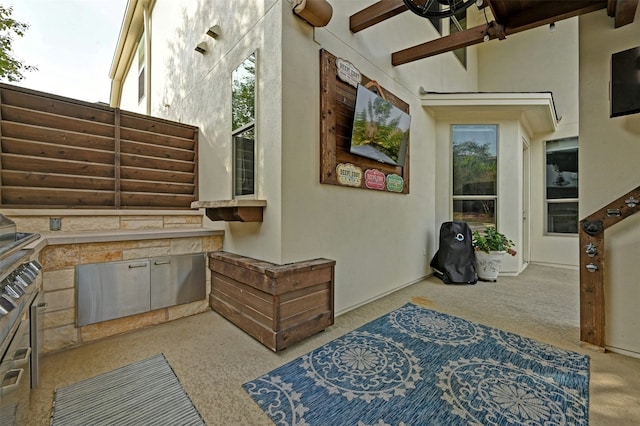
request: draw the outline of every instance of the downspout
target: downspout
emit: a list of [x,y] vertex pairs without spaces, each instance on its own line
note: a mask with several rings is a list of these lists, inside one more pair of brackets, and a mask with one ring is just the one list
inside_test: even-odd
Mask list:
[[110,106],[119,108],[120,106],[122,93],[123,77],[122,73],[119,74],[119,70],[124,52],[126,42],[131,26],[136,6],[138,0],[127,0],[125,11],[114,55],[109,72],[109,76],[112,80],[111,85]]

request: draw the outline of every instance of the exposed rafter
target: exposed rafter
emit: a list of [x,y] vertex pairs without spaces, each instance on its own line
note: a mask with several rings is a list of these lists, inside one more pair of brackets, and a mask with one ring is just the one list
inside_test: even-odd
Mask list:
[[[554,2],[555,6],[551,8],[523,8],[517,13],[502,19],[504,24],[493,22],[488,25],[484,24],[399,51],[392,54],[392,62],[394,66],[403,64],[483,42],[487,34],[491,40],[497,38],[502,39],[506,36],[561,20],[607,7],[606,1],[574,2]],[[492,7],[503,4],[505,1],[486,0]]]
[[[498,38],[502,39],[506,36],[583,14],[606,8],[609,16],[614,17],[616,28],[633,22],[638,4],[640,0],[483,0],[482,7],[489,7],[495,19],[489,26],[485,24],[392,53],[392,65],[399,65],[483,42],[488,34],[489,39]],[[350,16],[350,30],[356,33],[393,17],[408,10],[402,0],[381,0]]]
[[354,33],[358,32],[399,14],[408,11],[403,1],[404,0],[382,0],[358,12],[350,17],[350,30]]
[[632,23],[634,19],[638,5],[638,0],[608,0],[607,12],[609,16],[614,17],[614,26],[617,28]]

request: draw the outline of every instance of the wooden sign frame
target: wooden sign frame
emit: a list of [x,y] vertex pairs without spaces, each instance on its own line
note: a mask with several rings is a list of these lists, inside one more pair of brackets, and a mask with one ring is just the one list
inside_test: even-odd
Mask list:
[[[321,123],[320,142],[321,153],[320,160],[320,183],[380,191],[409,194],[410,143],[407,144],[404,167],[390,165],[352,154],[349,150],[356,97],[356,88],[338,78],[336,62],[338,58],[321,48],[320,53],[320,116]],[[402,187],[386,184],[382,188],[378,185],[368,185],[364,176],[369,170],[382,172],[389,183],[402,181]],[[376,83],[378,90],[384,91],[380,95],[405,112],[409,114],[409,105],[405,102]],[[361,179],[339,180],[337,169],[340,165],[341,170],[356,174],[361,173]],[[375,83],[363,74],[361,84]]]

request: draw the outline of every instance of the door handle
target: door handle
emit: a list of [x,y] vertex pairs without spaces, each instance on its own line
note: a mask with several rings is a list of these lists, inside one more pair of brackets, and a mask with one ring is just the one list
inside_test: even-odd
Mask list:
[[164,261],[154,261],[154,265],[159,265],[170,264],[171,262],[170,260],[166,260]]

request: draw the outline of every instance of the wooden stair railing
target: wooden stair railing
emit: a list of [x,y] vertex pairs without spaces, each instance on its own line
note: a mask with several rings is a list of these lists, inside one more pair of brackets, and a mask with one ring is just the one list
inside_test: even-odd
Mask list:
[[580,221],[579,239],[580,243],[580,340],[601,348],[605,347],[605,299],[604,288],[605,266],[605,230],[640,210],[640,185],[638,187]]

